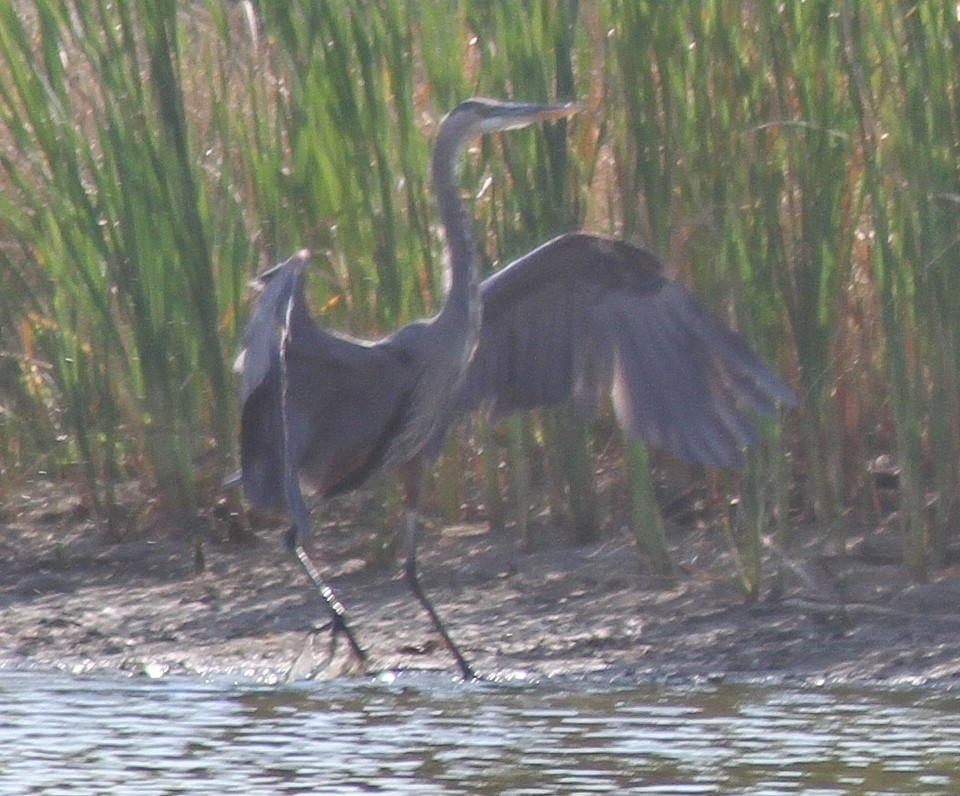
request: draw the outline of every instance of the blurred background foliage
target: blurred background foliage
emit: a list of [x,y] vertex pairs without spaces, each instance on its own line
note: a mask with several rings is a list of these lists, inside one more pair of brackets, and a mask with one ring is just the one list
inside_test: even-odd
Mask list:
[[[119,536],[115,489],[132,478],[147,484],[174,529],[190,529],[236,460],[237,389],[229,368],[252,297],[244,285],[258,271],[303,246],[315,251],[314,306],[324,323],[372,336],[439,306],[442,249],[427,179],[430,140],[443,113],[470,95],[579,100],[585,108],[572,122],[479,142],[465,158],[462,181],[489,271],[558,233],[580,227],[645,244],[797,387],[802,407],[765,431],[745,474],[702,473],[625,443],[609,420],[587,430],[567,413],[543,413],[453,436],[437,470],[431,508],[449,518],[471,501],[482,503],[489,521],[503,524],[506,494],[522,532],[531,509],[561,513],[588,539],[607,521],[633,522],[655,567],[667,568],[654,494],[669,521],[671,502],[695,487],[714,509],[737,497],[738,512],[714,512],[748,554],[768,531],[788,546],[791,524],[816,522],[840,546],[851,530],[895,521],[904,534],[904,558],[918,577],[944,561],[955,538],[960,430],[960,26],[956,2],[653,0],[486,0],[226,2],[18,0],[0,8],[0,493],[40,477],[75,483],[109,536]],[[465,496],[462,469],[475,473],[483,492]],[[745,587],[757,588],[750,555],[743,555]]]

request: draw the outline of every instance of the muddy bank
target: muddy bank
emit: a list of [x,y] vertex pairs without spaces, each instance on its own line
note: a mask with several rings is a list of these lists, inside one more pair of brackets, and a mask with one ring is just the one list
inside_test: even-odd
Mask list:
[[[690,529],[670,533],[677,576],[670,584],[647,576],[629,533],[616,531],[597,544],[574,547],[563,530],[537,528],[532,552],[520,552],[512,532],[489,532],[482,524],[427,530],[421,556],[422,581],[462,649],[481,676],[604,673],[633,680],[710,678],[922,682],[948,687],[960,683],[960,574],[942,571],[927,585],[915,586],[886,550],[872,542],[861,555],[828,556],[800,531],[789,566],[767,551],[763,596],[753,605],[744,604],[731,556],[719,534]],[[308,630],[321,623],[320,603],[283,549],[280,529],[258,529],[256,541],[240,545],[212,532],[204,542],[205,572],[195,575],[193,550],[182,542],[144,539],[107,545],[72,496],[48,492],[7,503],[0,532],[0,666],[145,674],[230,674],[269,678],[283,677],[303,651]],[[400,578],[399,567],[371,567],[364,562],[374,534],[357,522],[319,531],[315,546],[370,658],[369,672],[399,667],[457,670]],[[325,635],[318,637],[316,658],[326,654]]]

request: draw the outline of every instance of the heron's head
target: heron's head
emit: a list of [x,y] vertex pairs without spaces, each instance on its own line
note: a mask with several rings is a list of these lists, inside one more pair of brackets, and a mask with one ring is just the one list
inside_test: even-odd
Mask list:
[[547,104],[517,102],[487,98],[472,98],[463,102],[447,114],[441,122],[437,144],[438,148],[444,144],[451,150],[456,149],[467,140],[476,135],[521,128],[536,122],[565,118],[575,114],[580,108],[575,103]]

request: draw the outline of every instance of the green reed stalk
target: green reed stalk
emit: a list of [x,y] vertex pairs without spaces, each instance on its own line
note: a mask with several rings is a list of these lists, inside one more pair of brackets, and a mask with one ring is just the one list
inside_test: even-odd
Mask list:
[[[949,8],[932,6],[918,13],[897,3],[881,8],[845,8],[845,55],[861,126],[871,210],[876,231],[874,251],[901,471],[901,515],[905,531],[905,561],[918,579],[926,576],[928,564],[942,562],[955,487],[958,416],[955,391],[960,287],[953,265],[960,240],[960,214],[954,200],[960,182],[956,154],[960,145],[960,133],[951,100],[957,98],[957,55],[943,48],[944,42],[957,38]],[[925,477],[929,472],[939,494],[932,527],[932,548],[928,550]],[[888,82],[901,88],[902,94],[894,98],[884,88]],[[923,442],[926,417],[929,421],[930,443],[927,451]],[[881,63],[880,78],[872,80],[871,63]]]
[[[484,512],[488,526],[494,530],[502,530],[506,524],[506,514],[503,496],[500,485],[499,468],[501,459],[495,435],[488,419],[481,414],[477,419],[476,428],[476,438],[480,446],[480,467],[479,472],[483,486]],[[526,512],[518,512],[518,517],[525,522],[527,517]],[[521,539],[526,529],[521,525],[520,531]]]
[[901,516],[905,534],[905,559],[916,577],[925,578],[926,566],[923,537],[924,527],[920,501],[921,492],[920,410],[917,380],[913,376],[914,363],[906,348],[912,325],[908,316],[910,304],[902,299],[914,292],[915,269],[902,266],[900,253],[894,250],[891,211],[893,198],[885,187],[883,153],[878,123],[880,108],[878,98],[866,76],[865,67],[873,53],[867,33],[879,21],[875,15],[857,19],[849,6],[844,8],[844,65],[850,75],[851,95],[858,117],[864,153],[865,182],[870,199],[871,216],[875,231],[874,267],[880,294],[881,310],[890,380],[891,399],[901,468]]
[[[211,223],[223,185],[200,180],[193,123],[187,107],[177,4],[137,2],[81,4],[37,0],[24,18],[9,8],[0,9],[0,46],[7,67],[0,79],[4,133],[15,143],[17,156],[4,161],[5,177],[16,190],[16,235],[29,245],[48,280],[39,332],[64,400],[65,416],[77,448],[62,455],[79,459],[86,486],[97,506],[127,465],[136,468],[147,462],[174,528],[185,530],[194,524],[196,505],[193,460],[213,447],[225,463],[233,447],[233,388],[228,382],[220,335],[224,307],[219,300],[218,279],[236,268],[216,255]],[[236,215],[220,214],[222,228],[235,228]]]
[[[683,8],[674,7],[668,13],[647,3],[613,2],[610,10],[616,22],[615,62],[619,81],[618,99],[622,98],[625,107],[624,126],[619,132],[617,151],[620,159],[620,216],[624,238],[643,238],[659,256],[669,261],[677,172],[682,144],[682,118],[686,104],[683,91],[686,62],[680,56],[685,48],[685,30]],[[654,494],[648,453],[640,443],[625,439],[628,477],[630,484],[632,522],[639,546],[646,555],[655,574],[668,575],[671,569],[665,534]]]
[[[937,498],[930,525],[931,541],[928,552],[931,563],[942,565],[946,556],[957,486],[960,446],[960,409],[957,397],[960,344],[960,278],[954,265],[960,246],[960,214],[957,200],[960,183],[960,121],[956,112],[960,91],[957,78],[959,37],[954,12],[945,4],[932,4],[902,15],[904,57],[890,63],[896,66],[896,81],[905,88],[905,113],[897,117],[898,124],[890,125],[898,170],[909,176],[897,193],[896,217],[902,226],[901,238],[917,279],[916,317],[928,320],[922,331],[926,362],[930,369],[929,398],[929,451],[923,451],[926,470],[931,471]],[[915,369],[913,377],[921,390],[925,374]],[[919,547],[924,537],[914,539],[911,547]],[[919,493],[915,499],[918,503],[926,497]],[[912,559],[919,557],[919,550],[913,551]]]
[[[527,423],[522,415],[513,415],[505,420],[507,443],[507,459],[509,466],[517,528],[517,535],[521,549],[526,550],[530,549],[529,518],[531,497],[530,492],[530,475],[529,452],[526,444],[527,432]],[[495,512],[492,519],[487,521],[492,525],[498,518]],[[493,480],[493,488],[498,488],[497,480]]]

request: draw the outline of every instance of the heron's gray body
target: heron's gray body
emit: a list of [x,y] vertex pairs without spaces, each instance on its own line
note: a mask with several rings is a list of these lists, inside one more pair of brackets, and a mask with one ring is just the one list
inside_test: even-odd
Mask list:
[[[319,328],[310,318],[303,295],[304,257],[292,258],[273,279],[286,280],[281,290],[269,281],[259,305],[273,315],[270,302],[291,300],[286,347],[288,422],[297,449],[290,451],[306,480],[324,497],[356,488],[378,472],[397,468],[419,455],[434,456],[451,421],[479,407],[499,414],[558,404],[571,397],[587,419],[595,417],[608,392],[620,425],[632,436],[671,450],[684,461],[736,468],[754,436],[743,409],[771,413],[775,401],[792,402],[790,390],[736,336],[716,320],[685,287],[664,277],[662,264],[653,254],[629,244],[576,232],[552,240],[484,281],[480,289],[481,323],[476,334],[462,332],[443,315],[410,324],[378,342],[365,342]],[[246,493],[257,503],[276,506],[282,502],[283,447],[279,342],[265,354],[274,365],[255,369],[262,382],[245,390],[243,474]],[[257,443],[265,434],[275,442],[265,449]]]

